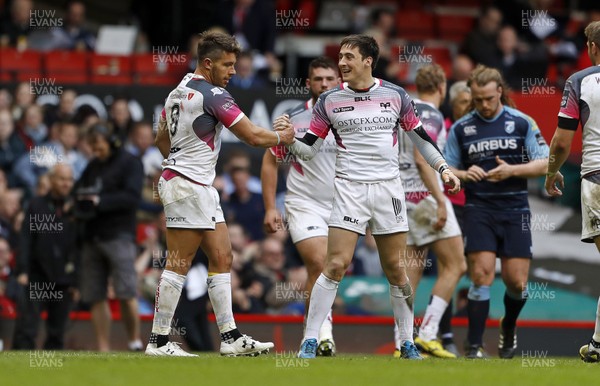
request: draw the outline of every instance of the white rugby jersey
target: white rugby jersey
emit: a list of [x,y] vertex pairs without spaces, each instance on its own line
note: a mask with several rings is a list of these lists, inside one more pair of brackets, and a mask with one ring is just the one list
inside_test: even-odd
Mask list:
[[[316,156],[310,160],[305,160],[290,153],[286,146],[282,145],[271,148],[271,152],[281,161],[290,162],[292,167],[287,178],[287,194],[301,197],[306,199],[310,198],[311,202],[317,203],[327,208],[331,208],[333,197],[333,192],[335,169],[336,146],[334,134],[330,132],[325,139]],[[309,129],[313,110],[313,101],[311,99],[286,112],[290,117],[297,138],[302,138]]]
[[225,89],[211,84],[200,75],[188,73],[174,90],[168,95],[163,113],[166,117],[171,144],[170,154],[163,167],[175,171],[196,182],[207,185],[212,185],[215,175],[215,169],[221,144],[220,134],[224,126],[229,128],[245,116],[240,110],[233,98]]
[[320,95],[314,108],[309,132],[323,139],[332,131],[337,145],[337,151],[335,176],[357,182],[370,183],[399,178],[398,157],[398,132],[400,128],[406,131],[410,131],[422,125],[413,101],[404,89],[392,83],[375,78],[375,84],[366,90],[353,90],[345,83]]
[[576,130],[580,120],[583,130],[583,137],[581,177],[600,170],[600,107],[600,66],[592,66],[571,75],[568,79],[564,90],[559,115],[559,127],[571,130]]
[[[414,155],[414,146],[408,135],[402,132],[399,138],[399,168],[405,193],[428,193],[428,190],[422,180],[417,167]],[[433,104],[416,99],[414,101],[424,128],[427,133],[443,152],[445,142],[446,134],[443,115]],[[412,200],[410,201],[417,202],[428,194],[406,196]],[[440,186],[442,186],[441,179],[438,178]]]

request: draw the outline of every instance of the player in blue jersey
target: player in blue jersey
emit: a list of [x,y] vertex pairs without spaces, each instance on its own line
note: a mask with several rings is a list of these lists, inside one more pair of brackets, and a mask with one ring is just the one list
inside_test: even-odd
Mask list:
[[[572,141],[580,122],[583,130],[583,153],[581,169],[582,242],[594,242],[600,252],[600,206],[598,202],[600,195],[600,100],[598,100],[600,77],[600,22],[589,23],[584,32],[587,38],[588,53],[594,66],[587,68],[572,75],[567,81],[565,87],[558,117],[558,126],[551,143],[549,162],[545,185],[547,192],[552,196],[558,196],[562,195],[560,188],[564,188],[564,179],[559,170],[568,157]],[[600,300],[599,298],[594,333],[589,343],[580,348],[580,357],[587,362],[600,362]]]
[[468,81],[472,94],[472,111],[456,122],[451,129],[445,149],[445,158],[455,173],[465,184],[466,201],[464,217],[465,226],[464,234],[469,274],[472,282],[468,294],[468,315],[469,321],[467,358],[481,358],[486,356],[481,343],[489,310],[490,286],[494,281],[496,256],[501,258],[501,275],[506,287],[504,298],[505,314],[501,321],[500,329],[499,356],[503,358],[513,358],[516,347],[516,320],[527,299],[527,285],[532,245],[527,187],[527,179],[544,175],[547,167],[548,147],[534,120],[511,106],[505,83],[498,70],[479,65],[472,73]]

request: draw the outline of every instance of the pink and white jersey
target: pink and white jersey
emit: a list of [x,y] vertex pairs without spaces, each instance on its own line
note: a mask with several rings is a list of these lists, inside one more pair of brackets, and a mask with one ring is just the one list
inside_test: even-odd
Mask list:
[[[311,202],[319,204],[326,208],[330,208],[332,204],[335,169],[336,145],[334,134],[330,132],[325,139],[316,156],[312,159],[307,161],[289,152],[286,146],[280,145],[271,149],[272,153],[281,161],[289,161],[292,167],[287,178],[287,195],[306,199],[310,197]],[[313,103],[312,99],[286,112],[289,116],[294,127],[296,137],[302,138],[309,129],[313,111]]]
[[[413,202],[418,202],[430,193],[421,178],[415,160],[413,143],[405,133],[401,133],[399,140],[399,168],[404,190],[407,194],[407,199]],[[415,103],[424,128],[427,133],[438,146],[442,152],[446,141],[446,131],[444,125],[444,118],[440,111],[431,103],[415,99]],[[410,193],[422,193],[420,194],[408,194]],[[442,186],[441,179],[440,186]]]
[[163,169],[171,169],[196,182],[207,185],[212,185],[215,175],[215,169],[221,145],[220,134],[224,126],[229,128],[244,117],[244,113],[240,110],[233,98],[225,89],[211,84],[200,75],[188,73],[174,90],[168,95],[163,113],[166,118],[171,144],[169,157],[164,164]]
[[600,66],[593,66],[575,73],[569,77],[565,86],[558,116],[559,118],[559,127],[570,130],[576,130],[580,121],[583,129],[582,138],[583,140],[581,174],[582,177],[590,173],[600,171],[600,107]]
[[342,178],[356,182],[369,183],[394,179],[399,177],[398,158],[398,129],[409,131],[422,125],[413,101],[404,89],[392,83],[375,78],[375,84],[366,90],[352,90],[346,83],[321,95],[314,108],[309,132],[323,139],[332,131],[337,144],[336,177]]

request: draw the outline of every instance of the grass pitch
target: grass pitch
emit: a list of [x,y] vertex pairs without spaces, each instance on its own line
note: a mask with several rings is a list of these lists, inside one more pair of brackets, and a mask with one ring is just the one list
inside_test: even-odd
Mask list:
[[0,352],[0,386],[73,386],[109,385],[113,386],[152,385],[176,386],[183,385],[287,386],[304,385],[341,386],[360,385],[368,386],[391,385],[511,385],[556,385],[597,384],[600,374],[600,364],[587,364],[576,358],[515,358],[511,360],[494,359],[471,361],[465,359],[445,360],[428,358],[420,362],[395,359],[390,356],[360,355],[339,355],[335,358],[297,359],[292,352],[272,354],[251,358],[226,358],[213,354],[203,354],[197,358],[179,358],[147,357],[142,354],[117,353],[105,354],[86,352]]

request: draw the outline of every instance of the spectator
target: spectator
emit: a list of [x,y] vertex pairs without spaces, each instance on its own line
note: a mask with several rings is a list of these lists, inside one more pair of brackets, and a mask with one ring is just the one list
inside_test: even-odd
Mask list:
[[11,94],[7,89],[3,88],[1,89],[0,90],[0,111],[6,109],[10,109],[10,108],[12,104],[12,99],[13,99]]
[[[222,175],[223,183],[223,191],[225,199],[232,194],[235,188],[232,181],[231,174],[231,169],[246,169],[250,170],[251,166],[251,159],[247,152],[243,150],[233,150],[229,152],[229,156],[224,167],[224,174]],[[258,177],[251,175],[248,180],[247,189],[253,193],[261,193],[262,191],[261,181]]]
[[26,226],[22,228],[16,269],[17,279],[24,293],[18,304],[18,315],[13,343],[13,349],[35,349],[41,310],[47,310],[46,329],[46,338],[43,346],[44,350],[59,350],[64,348],[64,335],[76,283],[76,236],[75,223],[65,215],[65,203],[73,186],[73,173],[69,165],[59,163],[49,173],[51,189],[48,195],[36,197],[31,200],[25,216]]
[[20,121],[23,117],[25,111],[29,106],[34,104],[36,97],[32,90],[29,82],[20,82],[16,87],[15,92],[15,96],[11,110],[12,115],[14,122]]
[[6,174],[8,186],[16,186],[16,174],[13,169],[14,164],[20,155],[24,154],[27,150],[25,144],[15,131],[11,113],[6,109],[0,109],[0,167]]
[[395,35],[394,29],[395,15],[392,9],[385,7],[373,9],[371,16],[371,27],[364,33],[373,37],[378,43],[380,51],[379,59],[377,65],[373,71],[373,76],[382,79],[397,82],[397,75],[400,70],[400,65],[398,61],[391,57],[390,39]]
[[134,124],[132,129],[125,144],[125,149],[134,156],[139,158],[143,164],[145,176],[152,176],[158,171],[163,171],[161,166],[163,158],[159,151],[154,145],[154,137],[152,125],[151,123],[144,121]]
[[68,1],[64,25],[60,28],[52,29],[53,49],[85,51],[93,51],[95,44],[95,37],[93,33],[85,27],[85,5],[83,1],[73,0],[75,1]]
[[30,0],[13,0],[10,10],[10,19],[0,26],[0,47],[5,47],[9,45],[20,50],[25,50],[27,47],[27,37],[31,31],[30,24],[30,12],[33,8],[33,2]]
[[268,69],[270,79],[278,79],[281,75],[281,64],[274,53],[276,33],[275,10],[270,1],[262,0],[225,0],[219,8],[218,19],[218,24],[226,29],[230,34],[234,35],[244,51],[252,51],[254,54],[254,62],[255,68],[262,69]]
[[91,305],[92,319],[95,328],[99,351],[109,351],[110,313],[107,300],[108,281],[111,277],[116,298],[120,300],[122,316],[127,332],[130,350],[142,350],[142,343],[140,337],[136,287],[137,278],[134,266],[136,255],[135,237],[136,227],[136,211],[139,204],[143,180],[143,167],[140,161],[118,146],[118,140],[104,125],[94,125],[86,135],[95,156],[89,163],[75,187],[75,216],[83,227],[82,272],[82,300]]
[[132,129],[134,122],[129,111],[128,100],[125,98],[116,98],[111,105],[109,113],[110,118],[109,121],[109,125],[112,131],[122,143],[126,140]]
[[33,104],[27,107],[24,112],[21,126],[18,133],[28,149],[41,144],[46,141],[49,133],[48,127],[43,123],[43,112],[41,106]]
[[486,6],[482,8],[477,24],[477,28],[472,30],[467,36],[463,44],[464,53],[470,57],[476,63],[480,63],[490,67],[497,67],[497,56],[496,45],[497,35],[502,23],[503,16],[500,10],[493,6]]
[[69,121],[74,120],[76,114],[75,101],[77,97],[77,92],[72,89],[65,89],[60,96],[59,102],[57,106],[51,105],[46,106],[45,111],[45,116],[44,121],[48,127],[52,127],[53,124],[58,121]]
[[[11,266],[12,254],[10,246],[7,240],[0,235],[0,332],[6,331],[7,325],[4,321],[4,319],[12,319],[16,314],[16,306],[13,299],[15,290],[13,288],[17,287],[16,282],[12,273]],[[0,335],[0,350],[3,345],[3,340]]]
[[253,63],[252,54],[246,51],[239,54],[236,64],[236,75],[232,77],[229,84],[232,86],[247,90],[252,89],[262,88],[266,86],[266,83],[257,74],[253,67]]
[[233,258],[232,265],[232,269],[239,272],[244,264],[257,252],[258,243],[250,242],[247,232],[244,229],[240,224],[231,221],[228,225],[228,232],[232,247]]
[[498,68],[501,72],[505,80],[511,88],[520,89],[522,86],[522,79],[526,78],[527,68],[530,65],[519,50],[518,36],[514,28],[510,26],[501,27],[498,37],[497,46],[499,50],[500,59]]
[[250,172],[249,165],[239,165],[232,165],[229,171],[234,190],[230,195],[228,201],[223,208],[226,215],[227,221],[234,221],[242,225],[247,232],[252,240],[256,241],[264,239],[264,232],[261,225],[265,212],[263,200],[261,194],[251,192],[248,187],[248,183],[250,178]]
[[8,240],[12,249],[17,248],[18,242],[18,236],[15,227],[16,220],[18,215],[21,210],[21,197],[22,195],[20,191],[16,189],[9,189],[0,195],[0,236]]
[[87,164],[87,159],[77,149],[79,127],[71,122],[62,122],[58,124],[59,129],[57,140],[47,142],[39,146],[33,147],[28,154],[24,154],[15,164],[15,168],[19,171],[17,179],[22,186],[26,187],[30,197],[34,194],[39,178],[55,165],[59,163],[66,163],[71,167],[75,180],[78,180]]
[[[472,60],[467,56],[463,54],[458,54],[453,61],[453,67],[452,78],[447,81],[448,89],[450,89],[455,82],[466,81],[469,77],[474,67]],[[450,93],[448,92],[445,97],[444,101],[440,108],[440,110],[443,114],[446,119],[450,119],[452,115],[452,109],[450,103]]]
[[450,87],[449,92],[450,105],[452,110],[451,123],[455,122],[463,116],[469,111],[471,103],[471,93],[466,81],[460,81],[455,83]]

